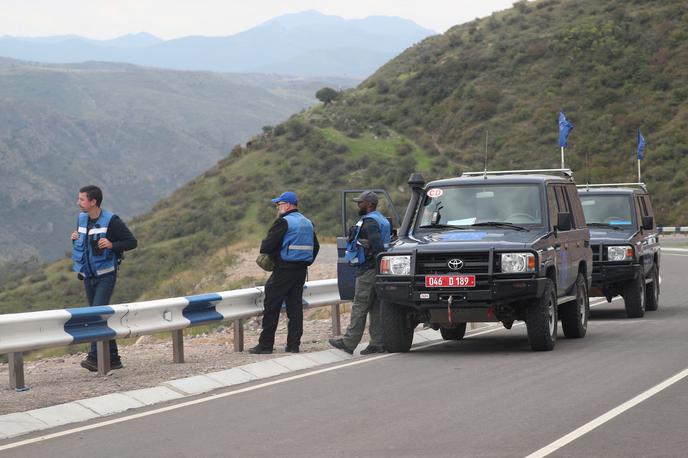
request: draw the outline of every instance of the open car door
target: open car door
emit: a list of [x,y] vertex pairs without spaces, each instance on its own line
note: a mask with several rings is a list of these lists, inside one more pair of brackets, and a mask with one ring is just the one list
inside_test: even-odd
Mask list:
[[[353,300],[355,287],[355,276],[357,267],[349,265],[344,256],[349,235],[350,228],[355,225],[359,218],[357,204],[352,200],[362,192],[370,189],[348,189],[341,191],[341,213],[342,235],[337,238],[337,245],[338,259],[337,266],[338,286],[340,298],[344,300]],[[393,234],[400,224],[401,220],[399,214],[396,210],[389,195],[385,190],[377,189],[372,189],[379,196],[378,209],[390,222]]]

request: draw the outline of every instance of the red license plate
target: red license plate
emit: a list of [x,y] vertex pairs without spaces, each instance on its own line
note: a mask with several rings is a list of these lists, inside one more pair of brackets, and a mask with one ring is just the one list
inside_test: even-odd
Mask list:
[[425,287],[443,287],[447,288],[456,287],[475,287],[475,275],[438,275],[434,276],[425,276]]

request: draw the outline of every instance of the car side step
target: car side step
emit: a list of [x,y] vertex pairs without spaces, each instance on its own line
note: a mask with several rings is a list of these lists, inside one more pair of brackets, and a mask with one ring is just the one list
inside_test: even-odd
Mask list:
[[561,305],[561,304],[569,302],[574,301],[576,300],[576,296],[564,296],[557,299],[557,305]]

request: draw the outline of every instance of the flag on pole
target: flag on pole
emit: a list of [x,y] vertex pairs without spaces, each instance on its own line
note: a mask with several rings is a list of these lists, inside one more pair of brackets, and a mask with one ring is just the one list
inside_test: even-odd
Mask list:
[[644,159],[644,152],[646,144],[646,143],[645,139],[641,133],[640,129],[638,127],[637,134],[637,159],[640,160]]
[[568,146],[567,143],[568,137],[571,131],[574,127],[572,123],[568,120],[566,118],[563,112],[564,111],[560,111],[559,118],[559,146],[563,148]]

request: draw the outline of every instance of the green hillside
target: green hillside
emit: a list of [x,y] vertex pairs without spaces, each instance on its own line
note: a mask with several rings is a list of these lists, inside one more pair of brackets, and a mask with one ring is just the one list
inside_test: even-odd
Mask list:
[[316,102],[313,93],[327,81],[259,75],[220,74],[152,69],[123,64],[92,63],[65,65],[40,64],[0,58],[0,261],[24,261],[33,257],[50,261],[61,258],[69,247],[67,236],[74,224],[76,191],[86,183],[99,184],[105,191],[107,204],[125,218],[147,211],[157,202],[228,154],[234,144],[245,141],[266,125],[280,122],[293,113]]
[[[427,178],[444,177],[483,167],[485,131],[489,131],[489,168],[550,168],[559,166],[557,115],[561,107],[576,126],[569,140],[568,163],[576,172],[579,182],[585,182],[587,154],[592,181],[633,181],[635,173],[635,130],[640,126],[648,142],[643,174],[652,193],[660,224],[687,224],[688,203],[685,199],[688,162],[688,106],[688,4],[671,1],[572,1],[548,0],[516,4],[514,8],[452,29],[409,49],[355,89],[344,93],[336,102],[307,110],[252,141],[247,149],[236,147],[230,156],[162,201],[149,213],[134,219],[131,225],[141,244],[124,263],[114,301],[124,301],[209,291],[221,283],[222,267],[232,262],[236,249],[258,243],[275,214],[269,198],[286,188],[300,193],[303,211],[314,220],[321,235],[335,235],[339,229],[339,190],[348,187],[382,187],[388,189],[402,210],[409,193],[404,183],[411,172],[421,170]],[[80,284],[69,274],[67,261],[46,267],[0,294],[0,307],[5,311],[72,306],[84,303]]]

